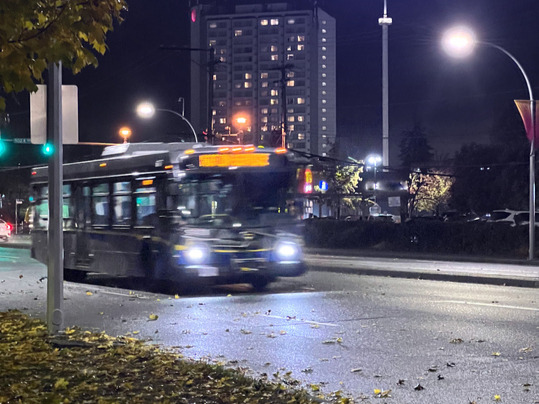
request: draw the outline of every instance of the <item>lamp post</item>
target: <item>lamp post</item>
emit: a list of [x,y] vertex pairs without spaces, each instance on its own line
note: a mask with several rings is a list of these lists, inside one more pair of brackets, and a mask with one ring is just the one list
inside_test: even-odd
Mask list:
[[[527,131],[527,135],[531,142],[529,162],[529,251],[528,260],[534,259],[535,237],[535,196],[536,192],[535,179],[535,144],[536,118],[535,103],[530,82],[523,68],[514,56],[505,49],[493,43],[478,41],[473,31],[467,27],[459,26],[452,28],[445,32],[442,39],[442,48],[451,56],[461,58],[469,56],[473,51],[476,45],[484,45],[499,50],[507,56],[516,64],[523,76],[526,83],[529,95],[529,104],[530,108],[529,115],[530,120],[528,125],[525,124]],[[526,116],[522,114],[524,121]]]
[[152,118],[155,114],[156,111],[167,112],[171,113],[181,118],[185,122],[187,123],[190,128],[192,132],[196,142],[198,143],[198,138],[196,133],[193,127],[189,121],[182,115],[174,110],[158,108],[155,108],[154,105],[148,102],[143,102],[137,106],[136,111],[138,116],[142,118],[147,119]]

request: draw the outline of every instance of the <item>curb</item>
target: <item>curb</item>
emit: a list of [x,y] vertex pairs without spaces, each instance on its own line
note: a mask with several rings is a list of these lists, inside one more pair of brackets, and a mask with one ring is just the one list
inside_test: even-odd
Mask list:
[[464,283],[482,284],[502,286],[522,287],[531,288],[539,288],[539,279],[507,278],[496,276],[467,275],[426,272],[400,271],[369,269],[345,268],[339,268],[313,265],[309,263],[309,270],[320,272],[327,272],[374,276],[425,280],[446,281]]

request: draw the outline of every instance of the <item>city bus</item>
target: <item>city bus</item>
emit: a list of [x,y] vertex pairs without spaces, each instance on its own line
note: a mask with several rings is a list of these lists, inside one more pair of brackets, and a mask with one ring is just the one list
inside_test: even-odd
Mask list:
[[[307,270],[302,252],[301,221],[301,194],[312,190],[312,176],[308,167],[299,163],[292,152],[282,148],[260,148],[248,145],[214,146],[203,143],[125,143],[106,147],[98,159],[63,165],[63,209],[64,269],[65,279],[82,280],[89,273],[102,273],[120,277],[143,278],[165,284],[171,282],[185,287],[196,281],[215,283],[250,283],[258,290],[279,278],[299,276]],[[31,256],[43,263],[47,263],[48,193],[48,167],[38,167],[33,170],[31,183],[34,205]]]

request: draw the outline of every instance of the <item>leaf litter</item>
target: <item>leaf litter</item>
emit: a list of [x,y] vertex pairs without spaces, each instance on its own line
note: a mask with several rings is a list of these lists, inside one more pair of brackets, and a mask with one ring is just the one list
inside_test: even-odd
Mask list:
[[76,327],[68,328],[57,336],[49,336],[46,325],[42,320],[32,318],[18,311],[0,312],[0,402],[53,403],[97,402],[102,403],[261,403],[352,403],[351,399],[338,394],[314,396],[307,390],[290,386],[282,382],[271,382],[246,376],[244,372],[205,362],[185,358],[179,353],[164,349],[129,336],[110,337],[103,332],[99,333],[82,330]]

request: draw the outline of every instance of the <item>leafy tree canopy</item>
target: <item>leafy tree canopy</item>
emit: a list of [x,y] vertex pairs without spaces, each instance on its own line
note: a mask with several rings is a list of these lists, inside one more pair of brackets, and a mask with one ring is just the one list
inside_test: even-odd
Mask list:
[[105,39],[108,32],[112,30],[115,21],[122,22],[121,12],[127,9],[126,0],[0,0],[0,111],[5,109],[5,95],[12,92],[28,91],[32,92],[37,90],[36,82],[43,82],[42,74],[49,63],[60,61],[75,74],[88,65],[97,66],[96,54],[104,54],[106,50]]

